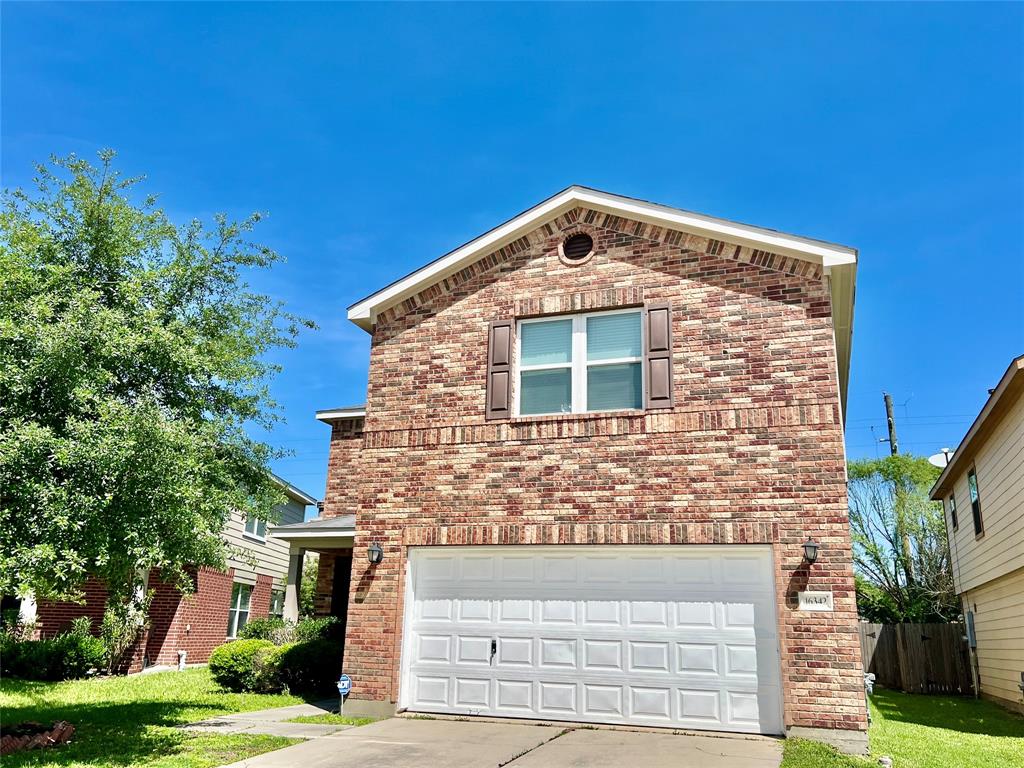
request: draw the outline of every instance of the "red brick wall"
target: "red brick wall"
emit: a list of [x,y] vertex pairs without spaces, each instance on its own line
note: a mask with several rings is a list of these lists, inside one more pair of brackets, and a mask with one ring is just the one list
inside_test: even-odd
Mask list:
[[94,578],[89,578],[83,586],[84,603],[60,601],[40,601],[37,607],[37,634],[42,637],[51,637],[68,629],[74,619],[84,616],[91,618],[93,633],[97,634],[103,616],[107,595],[105,584]]
[[335,552],[321,552],[319,556],[316,586],[314,597],[314,612],[316,616],[327,616],[331,614],[332,606],[335,560]]
[[[385,562],[374,569],[355,557],[345,663],[355,682],[355,699],[397,701],[404,561],[409,544],[664,543],[770,542],[775,553],[787,725],[857,729],[866,728],[846,502],[843,438],[828,287],[818,267],[771,254],[587,211],[574,211],[379,316],[373,335],[365,432],[357,455],[334,432],[328,489],[339,495],[359,479],[356,552],[379,540],[386,548]],[[572,415],[485,422],[484,414],[487,325],[495,319],[636,305],[659,299],[673,302],[675,408],[648,414]],[[582,223],[596,241],[596,256],[584,266],[564,266],[555,255],[559,240]],[[794,592],[804,587],[834,591],[835,613],[796,613]],[[820,558],[810,571],[802,564],[800,544],[809,534],[823,543]]]
[[[201,663],[207,661],[214,648],[226,642],[229,603],[233,586],[234,569],[224,572],[202,567],[194,575],[196,587],[193,594],[185,597],[174,587],[160,580],[157,571],[152,574],[149,583],[152,599],[150,607],[150,626],[140,642],[129,668],[133,672],[141,670],[144,655],[150,665],[177,665],[179,649],[187,651],[187,663]],[[106,597],[106,589],[97,579],[90,579],[85,587],[87,601],[84,605],[61,602],[41,602],[37,608],[41,635],[51,636],[67,628],[72,619],[85,614],[93,618],[93,629],[98,630]],[[266,575],[258,575],[250,603],[250,619],[268,616],[272,578]]]
[[356,513],[359,502],[359,486],[356,478],[350,473],[350,469],[357,460],[362,445],[363,419],[353,419],[333,424],[328,465],[328,474],[322,516],[332,517]]
[[250,602],[250,619],[257,618],[266,618],[269,614],[269,610],[271,593],[272,579],[269,575],[263,574],[258,574],[256,583],[253,587]]

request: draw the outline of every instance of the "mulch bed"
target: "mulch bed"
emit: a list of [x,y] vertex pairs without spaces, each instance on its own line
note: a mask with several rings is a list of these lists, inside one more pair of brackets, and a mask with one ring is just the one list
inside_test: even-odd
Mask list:
[[49,747],[61,744],[70,740],[75,731],[75,727],[66,721],[55,721],[51,726],[45,726],[37,722],[25,722],[4,728],[0,742],[0,756],[7,755],[17,751]]

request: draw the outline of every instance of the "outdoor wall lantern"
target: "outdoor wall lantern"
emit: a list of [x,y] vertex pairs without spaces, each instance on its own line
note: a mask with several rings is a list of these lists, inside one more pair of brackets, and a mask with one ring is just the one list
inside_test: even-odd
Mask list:
[[803,554],[804,558],[809,564],[813,564],[817,559],[819,547],[819,544],[809,537],[807,541],[803,543]]
[[384,551],[379,543],[373,542],[368,549],[368,560],[371,565],[376,565],[382,562],[384,554]]

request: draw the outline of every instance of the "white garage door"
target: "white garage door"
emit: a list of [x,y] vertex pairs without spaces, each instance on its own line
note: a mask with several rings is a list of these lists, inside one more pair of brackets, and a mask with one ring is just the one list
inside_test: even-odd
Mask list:
[[523,546],[515,547],[427,547],[410,549],[400,706],[414,711],[667,726],[686,728],[768,733],[782,733],[780,677],[771,551],[768,546]]

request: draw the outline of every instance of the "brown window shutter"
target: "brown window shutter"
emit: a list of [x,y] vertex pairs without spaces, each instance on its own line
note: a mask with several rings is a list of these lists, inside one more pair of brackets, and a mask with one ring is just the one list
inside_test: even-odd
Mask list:
[[487,367],[486,404],[485,415],[486,419],[498,419],[507,418],[511,416],[513,332],[513,320],[492,321],[489,328]]
[[645,383],[644,404],[647,409],[671,408],[674,404],[672,362],[672,332],[671,307],[668,302],[646,303],[644,313],[644,361]]

